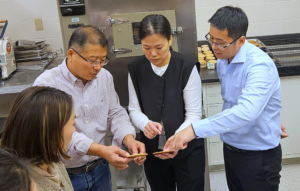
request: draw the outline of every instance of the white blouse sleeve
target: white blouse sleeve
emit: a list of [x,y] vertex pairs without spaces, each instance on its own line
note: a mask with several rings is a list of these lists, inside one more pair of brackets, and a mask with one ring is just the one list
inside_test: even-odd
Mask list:
[[128,82],[129,100],[129,104],[128,108],[130,117],[134,125],[142,131],[144,131],[144,129],[147,124],[150,120],[148,118],[141,110],[136,93],[135,89],[133,85],[132,80],[130,76],[130,74],[128,74]]
[[189,126],[192,122],[200,120],[202,115],[202,86],[200,76],[196,67],[197,66],[194,66],[186,86],[183,91],[183,95],[185,106],[186,113],[185,116],[185,120],[180,127],[176,130],[175,134]]

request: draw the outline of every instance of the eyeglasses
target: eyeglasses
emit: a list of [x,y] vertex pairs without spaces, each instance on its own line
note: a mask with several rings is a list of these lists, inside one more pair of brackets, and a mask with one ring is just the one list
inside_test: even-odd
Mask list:
[[232,42],[224,46],[218,43],[214,42],[210,39],[210,34],[209,33],[205,36],[206,39],[211,45],[215,44],[218,49],[224,50],[224,49],[232,44],[242,37],[242,36],[236,39]]
[[96,60],[94,61],[88,60],[85,58],[79,53],[75,50],[76,49],[71,48],[74,52],[78,54],[81,58],[90,64],[90,66],[94,67],[98,65],[99,64],[102,66],[107,65],[109,61],[109,58],[106,56],[105,60],[97,61]]

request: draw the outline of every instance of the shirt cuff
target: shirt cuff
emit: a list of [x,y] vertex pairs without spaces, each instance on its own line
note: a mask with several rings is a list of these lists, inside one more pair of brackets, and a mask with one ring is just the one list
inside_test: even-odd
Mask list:
[[215,135],[216,134],[211,131],[210,132],[211,126],[211,124],[207,117],[206,119],[203,119],[192,123],[192,126],[196,136],[198,137],[196,138],[205,138],[210,137]]
[[90,139],[85,135],[81,133],[75,131],[72,136],[72,140],[69,147],[70,150],[69,151],[71,154],[72,156],[74,152],[75,153],[79,156],[83,156],[86,155],[91,145],[94,141],[93,141]]
[[145,120],[140,124],[142,124],[139,129],[144,132],[145,126],[150,122],[152,121],[150,120]]
[[115,134],[113,138],[112,145],[114,145],[120,148],[123,146],[123,141],[126,136],[130,134],[131,134],[135,137],[133,138],[136,138],[136,134],[135,130],[133,126],[132,125],[130,129],[125,129],[119,132],[116,133],[118,134]]

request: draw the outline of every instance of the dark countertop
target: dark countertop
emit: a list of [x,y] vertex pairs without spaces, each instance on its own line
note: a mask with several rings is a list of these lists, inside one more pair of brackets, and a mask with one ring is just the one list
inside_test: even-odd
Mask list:
[[[204,83],[208,83],[219,82],[219,81],[216,69],[212,70],[206,69],[200,69],[200,76],[203,84]],[[278,71],[280,77],[295,76],[296,76],[300,75],[300,62],[298,66],[288,67],[277,67]],[[298,34],[293,34],[277,35],[267,36],[249,37],[246,38],[250,39],[257,38],[262,41],[265,40],[270,40],[295,38],[299,38],[300,34],[300,33],[296,33]],[[206,41],[198,41],[198,46],[200,47],[201,45],[208,44],[208,42]]]
[[200,69],[200,76],[202,83],[208,83],[219,82],[218,74],[217,73],[216,69],[208,69],[204,68],[206,69]]

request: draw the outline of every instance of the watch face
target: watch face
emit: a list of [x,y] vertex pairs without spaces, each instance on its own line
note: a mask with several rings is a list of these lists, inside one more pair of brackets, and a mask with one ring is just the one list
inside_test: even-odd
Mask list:
[[11,44],[9,43],[7,43],[6,48],[7,53],[10,54],[11,52]]

